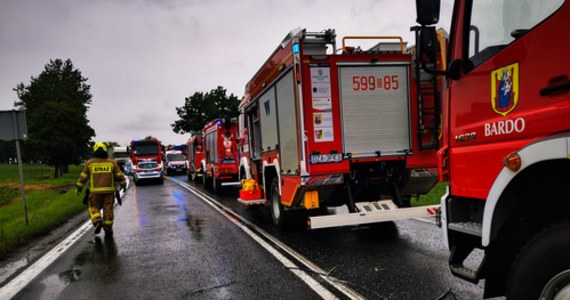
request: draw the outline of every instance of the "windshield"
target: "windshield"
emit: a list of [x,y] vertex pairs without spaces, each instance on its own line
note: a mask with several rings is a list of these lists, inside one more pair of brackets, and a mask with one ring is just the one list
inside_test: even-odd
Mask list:
[[152,145],[137,145],[133,146],[135,156],[136,155],[158,155],[159,151],[159,146],[155,144],[150,144]]
[[140,163],[138,166],[138,168],[143,169],[151,169],[158,168],[158,164],[156,163]]
[[186,159],[184,155],[180,154],[168,154],[167,156],[167,160],[170,161],[185,161]]
[[473,66],[477,66],[523,35],[544,20],[560,7],[564,0],[542,0],[544,1],[528,0],[480,0],[473,1],[471,23],[469,30],[469,58]]

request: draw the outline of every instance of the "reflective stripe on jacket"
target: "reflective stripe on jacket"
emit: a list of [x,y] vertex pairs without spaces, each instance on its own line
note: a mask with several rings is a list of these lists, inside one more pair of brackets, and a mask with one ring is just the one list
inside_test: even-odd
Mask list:
[[89,185],[90,193],[115,193],[115,181],[120,183],[121,187],[126,185],[126,179],[116,162],[114,160],[106,158],[93,158],[87,161],[76,184],[79,187],[83,187],[87,180],[89,180]]

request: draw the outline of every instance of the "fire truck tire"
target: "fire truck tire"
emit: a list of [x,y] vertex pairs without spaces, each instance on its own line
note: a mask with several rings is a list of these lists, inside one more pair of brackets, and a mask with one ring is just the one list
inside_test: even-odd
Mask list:
[[278,227],[278,228],[282,228],[284,224],[284,218],[285,212],[280,200],[279,189],[279,185],[278,178],[274,177],[271,184],[270,191],[270,206],[271,214],[274,225]]
[[188,172],[188,180],[194,182],[196,182],[197,175],[193,164],[189,169]]
[[551,227],[535,236],[521,251],[515,261],[511,270],[507,287],[506,299],[565,299],[570,293],[570,261],[568,254],[570,247],[570,223],[565,223]]
[[204,187],[207,188],[208,188],[208,181],[207,172],[203,171],[202,174],[202,182]]
[[212,178],[212,188],[214,193],[217,193],[221,191],[221,181],[214,176]]

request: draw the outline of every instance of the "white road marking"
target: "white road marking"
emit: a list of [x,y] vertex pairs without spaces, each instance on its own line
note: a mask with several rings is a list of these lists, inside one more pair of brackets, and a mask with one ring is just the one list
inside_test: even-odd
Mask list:
[[[319,276],[345,295],[351,299],[365,299],[365,297],[343,284],[326,275],[328,273],[316,265],[266,232],[249,221],[236,213],[231,209],[193,187],[183,182],[170,179],[188,190],[218,211],[224,216],[231,221],[257,242],[292,272],[301,279],[324,299],[338,299],[323,286],[317,282],[304,271],[298,268],[295,264],[285,257],[277,250],[259,236],[260,235],[268,239],[275,245],[283,251],[297,260],[314,273],[323,275]],[[320,292],[322,290],[327,292],[324,294]],[[256,232],[254,232],[246,226],[250,227]],[[236,218],[241,220],[237,222]]]

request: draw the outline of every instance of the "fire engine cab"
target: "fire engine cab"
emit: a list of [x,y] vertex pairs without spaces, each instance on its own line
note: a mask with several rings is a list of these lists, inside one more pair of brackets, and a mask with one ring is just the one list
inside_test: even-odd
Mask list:
[[237,149],[237,120],[233,119],[216,119],[205,125],[203,131],[203,157],[201,166],[202,172],[202,180],[205,187],[211,187],[215,192],[225,185],[239,185],[238,176],[239,155]]
[[130,141],[129,152],[130,156],[133,166],[137,165],[141,162],[150,161],[155,162],[160,165],[162,165],[163,157],[163,149],[160,140],[153,138],[148,139],[138,139]]
[[[370,223],[414,217],[429,216],[434,213],[435,207],[408,208],[410,195],[427,192],[438,179],[433,170],[437,165],[436,152],[439,141],[439,105],[438,90],[433,81],[413,77],[412,54],[406,53],[405,44],[401,37],[344,37],[341,50],[336,48],[336,35],[333,29],[313,33],[298,28],[288,34],[246,86],[244,97],[240,104],[240,130],[243,144],[240,162],[240,177],[244,183],[238,201],[247,205],[269,204],[273,222],[281,227],[289,210],[305,210],[311,215],[309,224],[312,229]],[[371,40],[376,43],[367,50],[346,45],[355,40]],[[342,214],[331,214],[327,207],[345,206],[349,211]],[[417,90],[415,80],[421,81],[421,88]]]
[[[438,154],[441,179],[449,182],[448,192],[441,198],[441,220],[444,240],[450,251],[449,266],[454,275],[474,283],[485,279],[484,297],[506,296],[510,299],[570,299],[570,158],[570,61],[567,50],[570,45],[570,2],[561,0],[529,1],[500,0],[484,1],[456,0],[451,24],[449,62],[446,70],[428,67],[430,59],[420,64],[427,72],[446,75],[447,81],[443,113],[443,130],[442,147]],[[420,52],[428,54],[436,43],[433,24],[438,22],[440,0],[417,0]],[[464,264],[474,250],[484,251],[484,259],[477,263]]]

